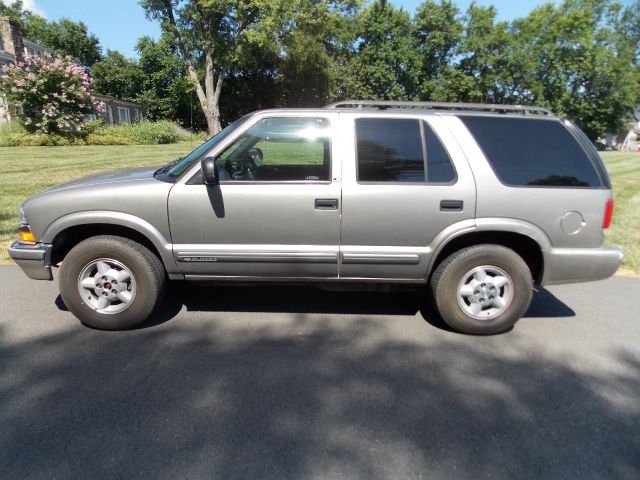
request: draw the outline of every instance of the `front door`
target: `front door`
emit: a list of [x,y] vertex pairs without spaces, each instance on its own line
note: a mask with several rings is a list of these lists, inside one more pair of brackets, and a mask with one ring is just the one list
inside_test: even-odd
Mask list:
[[184,274],[195,276],[294,278],[337,277],[338,267],[341,186],[338,162],[332,154],[331,113],[324,116],[270,117],[260,116],[224,150],[215,156],[219,185],[204,185],[199,175],[174,185],[169,198],[169,216],[175,257]]

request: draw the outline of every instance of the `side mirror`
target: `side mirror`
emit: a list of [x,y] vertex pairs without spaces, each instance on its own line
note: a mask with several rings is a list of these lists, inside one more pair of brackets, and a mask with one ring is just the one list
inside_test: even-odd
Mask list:
[[201,167],[205,184],[210,185],[214,185],[219,183],[216,166],[215,163],[215,159],[209,157],[202,160]]

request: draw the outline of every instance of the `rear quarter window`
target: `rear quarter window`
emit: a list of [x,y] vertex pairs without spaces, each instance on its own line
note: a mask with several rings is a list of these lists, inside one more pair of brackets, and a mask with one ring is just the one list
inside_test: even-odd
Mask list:
[[589,156],[576,139],[560,121],[554,120],[476,116],[460,116],[461,120],[470,131],[484,152],[494,171],[502,183],[512,186],[571,187],[603,187],[603,181]]

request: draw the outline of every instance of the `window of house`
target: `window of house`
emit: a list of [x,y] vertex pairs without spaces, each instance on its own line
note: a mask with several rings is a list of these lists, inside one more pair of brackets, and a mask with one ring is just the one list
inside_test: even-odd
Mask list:
[[330,181],[331,164],[330,145],[330,125],[328,120],[323,118],[268,118],[260,121],[237,139],[215,159],[220,181]]
[[514,186],[600,187],[604,184],[593,163],[585,151],[565,126],[557,120],[516,118],[510,117],[459,116],[470,131],[484,152],[487,159],[498,177],[504,184]]
[[130,123],[131,121],[129,108],[125,107],[118,107],[118,113],[119,123],[121,124],[126,123]]
[[356,120],[357,160],[357,178],[359,182],[378,182],[445,183],[455,180],[455,172],[449,156],[444,146],[428,124],[418,119],[362,118]]
[[111,105],[108,105],[107,108],[107,113],[110,125],[114,123],[114,119],[113,110]]

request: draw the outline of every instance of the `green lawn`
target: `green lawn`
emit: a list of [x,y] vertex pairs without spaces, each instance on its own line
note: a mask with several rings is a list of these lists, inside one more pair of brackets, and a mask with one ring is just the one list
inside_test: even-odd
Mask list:
[[19,207],[27,197],[58,184],[89,174],[121,168],[160,165],[186,154],[198,145],[186,142],[169,145],[97,146],[51,147],[22,147],[0,148],[0,262],[9,260],[7,248],[17,236],[17,226],[19,218]]
[[604,153],[603,156],[613,184],[615,204],[613,219],[610,229],[606,233],[606,244],[620,246],[625,249],[625,259],[622,272],[627,273],[640,274],[640,153],[619,153]]
[[[0,148],[0,261],[8,261],[7,247],[15,239],[19,206],[27,197],[57,184],[88,174],[120,168],[162,164],[187,153],[197,145],[188,143],[180,143],[172,145],[144,146],[25,147]],[[622,246],[625,250],[624,272],[640,274],[640,153],[604,153],[604,158],[613,182],[616,205],[612,226],[607,233],[606,244]]]

